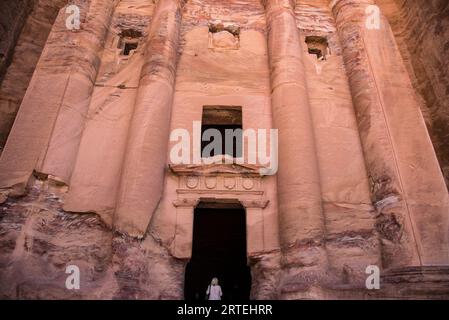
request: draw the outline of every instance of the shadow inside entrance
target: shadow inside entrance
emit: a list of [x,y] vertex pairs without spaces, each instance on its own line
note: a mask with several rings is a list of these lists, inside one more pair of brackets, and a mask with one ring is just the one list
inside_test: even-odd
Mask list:
[[223,293],[222,300],[231,301],[249,300],[251,285],[251,278],[250,269],[247,265],[246,248],[246,225],[245,212],[243,208],[236,209],[196,208],[194,215],[192,257],[186,268],[184,294],[186,300],[205,300],[206,291],[213,277],[217,277]]

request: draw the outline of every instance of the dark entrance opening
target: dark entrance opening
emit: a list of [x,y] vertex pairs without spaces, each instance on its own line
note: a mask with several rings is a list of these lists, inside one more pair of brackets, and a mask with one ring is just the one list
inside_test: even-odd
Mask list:
[[239,207],[231,208],[204,208],[200,206],[195,209],[194,216],[192,255],[190,262],[186,265],[184,294],[186,300],[204,300],[207,288],[213,277],[217,277],[223,293],[222,300],[231,301],[249,300],[251,285],[251,278],[250,269],[247,265],[246,248],[246,221],[244,208]]

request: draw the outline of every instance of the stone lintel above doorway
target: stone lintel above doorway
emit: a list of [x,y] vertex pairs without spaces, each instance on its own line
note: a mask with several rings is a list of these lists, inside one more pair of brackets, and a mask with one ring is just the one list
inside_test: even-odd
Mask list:
[[268,204],[270,200],[244,200],[232,199],[210,198],[179,198],[172,202],[175,207],[187,207],[194,208],[198,207],[217,208],[236,208],[240,207],[247,208],[255,208],[264,209]]

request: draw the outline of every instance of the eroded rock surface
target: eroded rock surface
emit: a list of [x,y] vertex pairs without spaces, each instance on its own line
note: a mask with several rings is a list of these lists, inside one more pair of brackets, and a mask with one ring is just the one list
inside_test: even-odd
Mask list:
[[[0,298],[11,299],[184,299],[185,269],[191,256],[195,208],[202,206],[210,209],[236,205],[245,209],[246,257],[252,274],[250,299],[315,299],[448,298],[449,197],[423,121],[429,126],[442,168],[446,172],[447,76],[447,7],[444,1],[434,1],[418,8],[418,1],[368,0],[246,0],[158,0],[74,0],[81,9],[81,30],[71,32],[65,28],[64,0],[36,0],[7,8],[17,13],[17,28],[6,31],[11,39],[18,39],[13,56],[9,52],[15,41],[0,44],[12,59],[0,88],[0,143],[4,142],[21,103],[19,115],[0,159]],[[242,125],[242,129],[279,129],[279,167],[276,176],[259,174],[260,163],[172,164],[170,133],[181,128],[194,135],[194,124],[202,121],[213,126],[215,121]],[[378,3],[386,17],[380,31],[363,30],[366,6]],[[381,290],[366,289],[367,266],[378,266],[381,273]],[[78,265],[81,275],[80,290],[66,288],[67,266]]]
[[[2,15],[2,25],[4,24],[5,35],[0,36],[2,48],[6,48],[6,42],[10,45],[9,52],[1,53],[5,57],[0,68],[0,151],[3,149],[22,100],[24,96],[51,29],[59,10],[68,0],[34,0],[32,1],[2,1],[1,6],[6,8],[0,8]],[[12,9],[16,10],[9,15],[3,13],[8,13]],[[15,32],[14,36],[11,32]],[[15,22],[13,18],[17,19]]]
[[401,0],[378,0],[379,5],[389,20],[396,37],[403,58],[408,68],[409,73],[417,92],[422,100],[422,111],[425,117],[428,128],[446,180],[446,184],[449,186],[449,138],[449,76],[448,72],[449,68],[449,2],[442,0],[437,1]]

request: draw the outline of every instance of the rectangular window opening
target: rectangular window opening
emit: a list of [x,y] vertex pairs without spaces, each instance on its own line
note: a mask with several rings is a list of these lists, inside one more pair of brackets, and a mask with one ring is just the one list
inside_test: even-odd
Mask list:
[[243,134],[242,131],[242,108],[239,106],[204,106],[203,108],[201,134],[201,151],[202,157],[211,157],[226,154],[234,158],[242,157]]
[[142,32],[138,30],[134,29],[124,29],[119,33],[119,37],[118,44],[117,48],[121,50],[120,55],[124,56],[128,56],[132,53],[130,52],[138,48],[139,41],[143,36]]
[[125,42],[125,44],[123,50],[123,55],[128,56],[132,50],[133,50],[137,49],[138,45],[138,43],[136,42]]
[[318,61],[319,60],[326,60],[326,56],[330,53],[327,40],[326,37],[316,36],[306,36],[305,41],[308,47],[308,53],[311,54],[316,55]]

